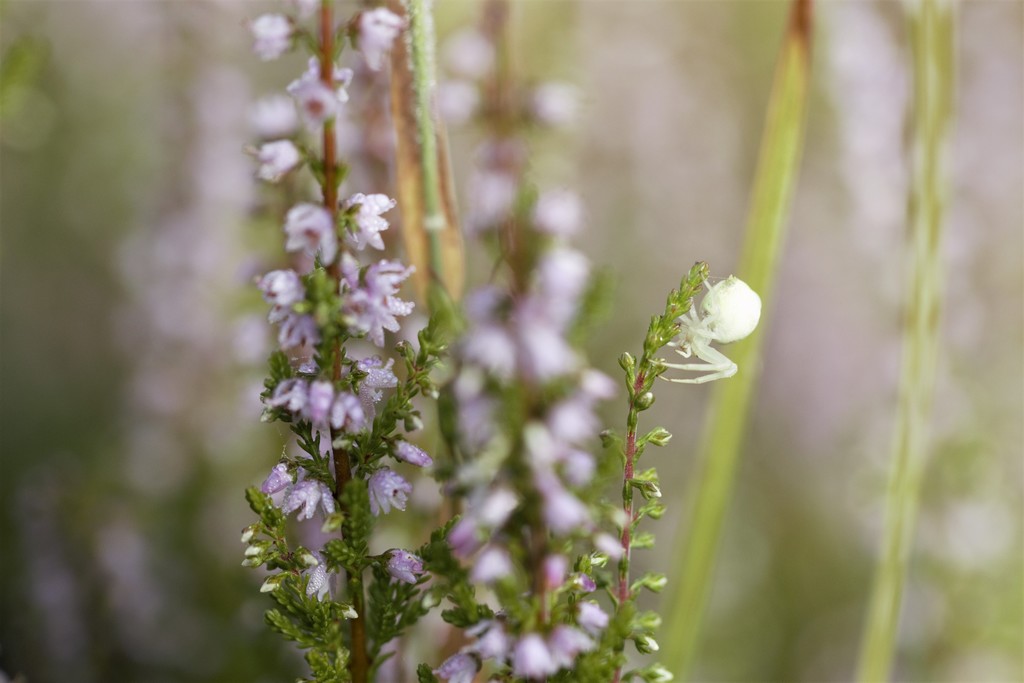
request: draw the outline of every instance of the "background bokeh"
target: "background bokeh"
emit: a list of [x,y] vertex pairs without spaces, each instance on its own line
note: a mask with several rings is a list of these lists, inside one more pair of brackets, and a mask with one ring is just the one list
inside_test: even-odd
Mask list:
[[[259,424],[258,389],[267,334],[251,279],[278,247],[278,227],[260,218],[261,196],[244,151],[250,102],[283,86],[302,66],[298,57],[265,66],[249,53],[244,21],[272,6],[247,1],[36,1],[0,5],[0,50],[27,49],[34,57],[0,111],[0,367],[2,463],[0,496],[0,670],[36,682],[288,681],[301,670],[299,657],[263,628],[257,575],[241,568],[240,530],[250,518],[241,492],[274,464],[285,438],[278,428]],[[818,3],[808,138],[773,309],[766,311],[767,342],[760,388],[744,448],[739,483],[727,523],[696,677],[710,681],[842,681],[852,676],[878,538],[894,417],[906,259],[908,35],[901,4],[887,1],[829,0]],[[1017,0],[958,2],[958,93],[951,153],[941,352],[929,464],[909,580],[895,676],[898,680],[1024,682],[1024,448],[1024,4]],[[612,313],[590,345],[596,364],[615,375],[618,353],[638,346],[650,317],[693,260],[708,260],[717,276],[728,275],[737,258],[767,94],[787,6],[773,0],[613,2],[514,2],[515,54],[523,79],[571,81],[582,95],[578,123],[534,138],[531,178],[539,185],[576,187],[588,207],[584,251],[618,278]],[[654,453],[671,513],[653,526],[662,544],[642,561],[674,578],[668,549],[687,511],[687,492],[709,388],[666,385],[646,418],[676,433],[670,448]],[[478,3],[440,1],[437,22],[442,35],[476,20]],[[464,179],[481,132],[469,126],[451,130],[456,175]],[[623,399],[605,410],[613,427],[624,421]]]

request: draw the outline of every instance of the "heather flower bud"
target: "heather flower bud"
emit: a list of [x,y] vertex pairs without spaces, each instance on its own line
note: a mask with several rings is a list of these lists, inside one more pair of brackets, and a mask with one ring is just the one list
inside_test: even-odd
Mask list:
[[631,373],[635,372],[635,358],[629,352],[625,352],[619,356],[619,364],[625,372]]
[[636,406],[638,410],[646,410],[652,406],[655,401],[655,395],[649,391],[640,395],[636,400]]
[[452,683],[472,683],[477,671],[480,667],[479,663],[474,657],[469,654],[463,653],[457,653],[444,661],[441,666],[433,670],[434,674],[442,679]]
[[634,640],[637,650],[642,654],[649,654],[658,651],[660,648],[656,640],[647,635],[638,635]]
[[405,441],[398,441],[395,445],[395,449],[394,453],[396,458],[405,462],[421,467],[427,467],[433,464],[432,460],[426,452],[410,443]]
[[310,551],[304,549],[298,556],[299,562],[306,567],[315,567],[321,564],[320,560]]
[[286,575],[284,574],[277,574],[267,578],[260,587],[260,593],[266,593],[271,592],[279,588]]
[[656,446],[663,447],[667,445],[672,437],[672,434],[662,427],[657,427],[648,433],[645,438],[646,442]]
[[241,536],[241,543],[248,543],[253,537],[258,530],[259,524],[254,524],[245,528]]

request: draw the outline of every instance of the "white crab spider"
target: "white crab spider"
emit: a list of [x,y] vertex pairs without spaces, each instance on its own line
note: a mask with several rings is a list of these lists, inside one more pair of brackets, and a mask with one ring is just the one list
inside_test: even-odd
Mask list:
[[663,362],[665,366],[678,370],[708,373],[691,379],[665,378],[672,382],[699,384],[733,376],[738,370],[738,366],[722,353],[711,346],[712,341],[723,344],[740,340],[752,333],[759,321],[761,309],[761,298],[744,282],[733,275],[713,286],[704,283],[708,290],[702,301],[699,316],[694,305],[678,321],[682,328],[677,338],[667,344],[685,359],[693,355],[705,362],[680,364]]

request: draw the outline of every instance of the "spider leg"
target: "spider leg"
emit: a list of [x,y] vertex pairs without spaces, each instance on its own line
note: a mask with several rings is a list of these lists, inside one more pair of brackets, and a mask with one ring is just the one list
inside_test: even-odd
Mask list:
[[663,362],[666,367],[684,371],[705,372],[709,373],[691,379],[675,378],[664,378],[668,381],[678,383],[701,384],[723,378],[731,377],[737,372],[738,368],[731,360],[719,351],[708,345],[695,345],[693,351],[704,363],[696,363],[678,364]]

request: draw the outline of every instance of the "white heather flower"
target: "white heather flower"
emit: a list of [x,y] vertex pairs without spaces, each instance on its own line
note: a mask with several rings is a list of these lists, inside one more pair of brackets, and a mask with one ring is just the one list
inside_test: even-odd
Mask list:
[[572,191],[561,189],[547,191],[541,194],[537,200],[533,213],[533,220],[538,230],[545,233],[562,237],[566,237],[578,233],[582,226],[583,212],[583,207],[578,195]]
[[515,645],[512,659],[513,671],[515,676],[527,679],[539,679],[556,673],[559,668],[552,656],[542,636],[534,632],[521,637]]
[[353,394],[349,392],[339,392],[335,398],[330,410],[330,424],[334,429],[355,432],[364,428],[366,420],[362,402]]
[[324,597],[328,595],[329,591],[329,583],[327,573],[325,560],[321,554],[316,552],[317,564],[310,568],[302,571],[308,578],[306,592],[307,598],[316,595],[318,601],[323,601]]
[[444,661],[441,666],[432,671],[435,675],[451,683],[472,683],[479,668],[479,662],[472,656],[465,653],[457,653]]
[[281,381],[274,389],[270,397],[266,400],[266,404],[273,408],[282,408],[294,414],[298,413],[303,410],[308,399],[308,385],[304,380],[292,378]]
[[369,494],[371,511],[374,515],[387,514],[392,507],[404,511],[408,495],[412,490],[412,486],[401,476],[388,468],[383,468],[372,474],[369,480]]
[[543,84],[536,88],[531,99],[531,110],[535,118],[543,124],[551,126],[563,126],[573,123],[577,116],[579,108],[579,93],[575,86],[563,83],[550,82]]
[[319,251],[321,262],[326,266],[334,261],[338,248],[337,237],[330,214],[323,206],[307,203],[301,203],[288,210],[284,228],[287,238],[285,247],[287,251],[303,251],[312,256]]
[[250,111],[249,117],[250,125],[257,136],[264,139],[269,139],[287,137],[295,133],[298,128],[298,118],[293,99],[284,95],[274,95],[262,99],[256,102]]
[[387,562],[387,569],[390,575],[394,578],[411,584],[415,584],[424,571],[422,559],[417,556],[404,550],[397,549],[392,551]]
[[334,388],[330,382],[319,380],[310,383],[308,399],[305,410],[306,417],[315,425],[327,425],[328,417],[334,400]]
[[343,203],[342,207],[345,211],[357,207],[352,216],[358,232],[351,234],[347,234],[346,238],[353,248],[360,251],[370,246],[380,250],[384,250],[384,243],[379,233],[388,229],[390,223],[380,215],[396,206],[396,201],[383,194],[375,194],[365,195],[357,192]]
[[429,467],[433,462],[429,455],[423,450],[412,444],[403,440],[398,440],[395,445],[395,457],[398,459],[420,467]]
[[359,390],[359,399],[362,404],[364,412],[371,420],[375,415],[375,404],[381,401],[383,397],[381,389],[397,387],[398,381],[392,370],[394,359],[390,359],[385,363],[378,355],[357,361],[357,369],[368,374],[360,381]]
[[296,272],[290,269],[271,271],[260,278],[257,285],[262,293],[264,300],[276,309],[288,309],[293,305],[302,301],[305,297],[305,290],[300,278]]
[[583,601],[578,604],[577,624],[591,635],[596,637],[603,630],[608,626],[609,618],[608,614],[603,611],[600,606],[593,602],[589,601]]
[[280,325],[278,339],[281,349],[299,348],[305,346],[312,346],[319,342],[320,338],[319,331],[312,316],[293,313],[288,313],[283,319]]
[[438,111],[445,121],[454,126],[462,125],[469,121],[476,112],[479,106],[480,96],[478,88],[472,83],[462,80],[451,80],[439,83],[436,94]]
[[384,330],[395,332],[400,328],[397,317],[407,316],[413,311],[414,304],[400,299],[397,295],[400,284],[411,275],[414,269],[403,265],[397,261],[382,260],[367,267],[360,278],[358,264],[346,253],[342,261],[343,282],[342,291],[347,294],[343,308],[355,327],[364,331],[372,342],[379,347],[384,347]]
[[383,57],[391,48],[393,42],[405,25],[405,19],[385,8],[379,7],[372,10],[364,11],[359,21],[359,27],[358,48],[363,54],[369,68],[375,71],[379,70],[383,63]]
[[576,658],[580,653],[592,650],[596,644],[589,636],[578,629],[565,625],[560,625],[555,627],[549,636],[547,641],[549,651],[558,668],[568,668],[572,666]]
[[277,59],[290,48],[293,31],[292,24],[286,16],[278,14],[265,14],[252,21],[250,25],[250,29],[254,39],[253,50],[262,60],[267,61]]
[[276,182],[300,163],[302,156],[295,144],[289,140],[280,140],[263,144],[257,152],[257,158],[260,164],[257,175],[260,179],[270,182]]
[[473,564],[470,574],[471,581],[483,584],[489,584],[510,575],[513,570],[512,560],[507,550],[498,546],[490,545],[484,548]]
[[474,29],[463,29],[454,33],[446,40],[442,51],[444,63],[447,69],[457,75],[470,80],[478,80],[488,73],[492,69],[495,57],[494,48],[490,40],[479,31]]
[[506,658],[511,645],[510,639],[504,630],[500,622],[492,620],[483,620],[467,630],[467,634],[478,639],[472,646],[472,651],[476,652],[482,659],[495,659],[502,660]]
[[281,510],[287,514],[299,509],[298,520],[309,519],[314,515],[316,507],[319,504],[326,515],[332,514],[335,510],[333,494],[327,486],[318,480],[304,480],[296,484],[289,490]]

